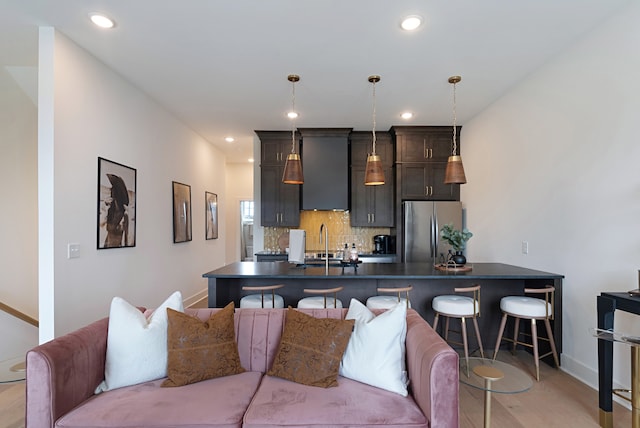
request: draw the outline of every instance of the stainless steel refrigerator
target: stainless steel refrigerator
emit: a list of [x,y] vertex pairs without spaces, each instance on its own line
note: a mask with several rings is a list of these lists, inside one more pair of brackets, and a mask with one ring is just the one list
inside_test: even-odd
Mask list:
[[403,206],[403,244],[402,261],[407,262],[415,262],[440,263],[443,256],[446,261],[448,251],[451,247],[440,238],[440,229],[446,224],[451,223],[458,229],[462,228],[462,206],[460,201],[404,201]]

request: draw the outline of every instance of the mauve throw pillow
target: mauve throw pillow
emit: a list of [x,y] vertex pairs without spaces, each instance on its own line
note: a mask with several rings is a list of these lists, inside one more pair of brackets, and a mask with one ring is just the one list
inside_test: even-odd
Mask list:
[[241,373],[245,371],[240,362],[234,328],[234,306],[233,302],[203,322],[197,318],[167,308],[168,316],[167,344],[168,350],[167,378],[160,386],[167,387],[181,386],[209,379]]
[[302,384],[327,388],[338,385],[337,378],[341,359],[349,341],[354,325],[354,320],[344,320],[312,317],[289,307],[286,316],[283,334],[271,369],[266,374]]

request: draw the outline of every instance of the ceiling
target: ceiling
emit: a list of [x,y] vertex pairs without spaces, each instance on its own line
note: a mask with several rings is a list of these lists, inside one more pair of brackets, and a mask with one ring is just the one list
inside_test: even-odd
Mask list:
[[[228,162],[245,162],[252,156],[253,130],[291,130],[291,122],[285,115],[291,106],[291,85],[286,76],[292,73],[302,76],[296,87],[297,127],[346,127],[362,130],[372,129],[372,87],[366,78],[372,74],[382,75],[376,87],[376,130],[386,130],[393,125],[440,125],[452,123],[452,89],[447,80],[450,75],[462,75],[462,82],[457,85],[457,123],[463,125],[522,79],[628,4],[629,0],[281,0],[0,0],[0,63],[4,68],[37,66],[37,25],[53,26],[156,100],[202,137],[224,150]],[[104,12],[117,22],[112,30],[98,29],[88,19],[89,12]],[[411,34],[400,29],[400,19],[409,14],[421,15],[426,22]],[[398,116],[404,111],[412,111],[415,117],[407,122]],[[233,144],[223,141],[229,135],[237,139]]]

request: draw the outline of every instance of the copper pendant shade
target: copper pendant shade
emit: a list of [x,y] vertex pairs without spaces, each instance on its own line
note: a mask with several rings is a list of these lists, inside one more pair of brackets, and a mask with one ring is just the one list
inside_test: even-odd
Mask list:
[[290,116],[292,120],[292,145],[291,152],[287,157],[283,173],[282,182],[285,184],[304,184],[304,179],[302,169],[302,162],[299,154],[295,152],[295,124],[294,120],[297,115],[295,113],[295,83],[299,81],[300,77],[294,74],[290,74],[286,79],[292,83],[292,108]]
[[376,155],[376,137],[375,133],[376,121],[376,101],[375,84],[380,81],[380,76],[376,75],[368,76],[368,81],[373,85],[373,117],[372,140],[372,153],[368,154],[365,171],[365,185],[385,185],[384,171],[380,155]]
[[304,180],[302,170],[302,165],[301,160],[299,154],[295,153],[290,153],[287,157],[283,174],[282,182],[286,184],[303,184]]
[[447,165],[445,171],[445,175],[444,184],[464,184],[467,182],[462,161],[461,156],[456,154],[457,141],[456,112],[456,84],[461,81],[461,76],[451,76],[448,80],[449,83],[453,85],[453,133],[452,154],[448,159]]

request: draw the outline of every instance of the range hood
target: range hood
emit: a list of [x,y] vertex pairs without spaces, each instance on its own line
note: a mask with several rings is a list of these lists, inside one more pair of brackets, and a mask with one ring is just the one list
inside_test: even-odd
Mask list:
[[304,180],[302,187],[302,194],[301,209],[306,210],[349,210],[349,170],[348,166],[349,150],[348,141],[352,128],[303,128],[298,130],[302,137],[302,146],[301,150],[303,166]]

